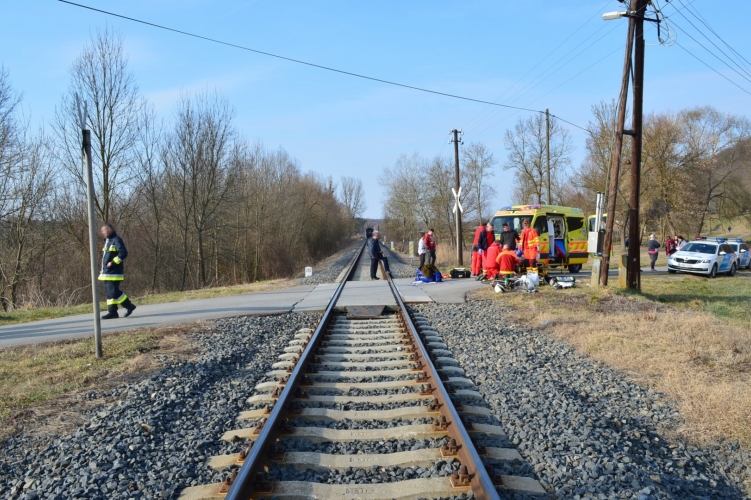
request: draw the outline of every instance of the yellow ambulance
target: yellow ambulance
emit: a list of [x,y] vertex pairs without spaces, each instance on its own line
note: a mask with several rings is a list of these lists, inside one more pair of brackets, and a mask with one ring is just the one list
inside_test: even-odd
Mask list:
[[508,223],[511,228],[521,234],[523,220],[530,220],[530,226],[535,228],[539,236],[539,261],[551,268],[561,268],[577,274],[588,260],[586,219],[582,209],[562,206],[534,204],[536,205],[515,205],[505,207],[497,211],[491,220],[494,225],[495,239],[499,241],[503,223]]

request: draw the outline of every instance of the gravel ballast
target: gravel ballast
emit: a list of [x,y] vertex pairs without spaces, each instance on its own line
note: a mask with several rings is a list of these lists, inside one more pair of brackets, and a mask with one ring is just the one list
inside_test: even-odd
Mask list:
[[121,386],[111,391],[83,394],[83,398],[99,398],[118,401],[94,411],[89,422],[71,435],[37,438],[21,434],[12,437],[3,444],[0,454],[0,499],[74,499],[177,498],[184,487],[221,481],[224,474],[212,471],[206,464],[208,457],[239,451],[243,443],[225,443],[219,439],[224,432],[239,427],[235,420],[240,411],[247,409],[246,399],[298,329],[314,327],[320,315],[284,314],[278,316],[234,318],[216,321],[211,328],[191,335],[191,339],[203,351],[196,361],[174,362],[142,382]]
[[570,346],[547,337],[542,333],[512,325],[497,301],[480,300],[462,304],[424,304],[413,306],[417,318],[426,318],[491,405],[493,413],[527,462],[532,465],[540,481],[554,498],[581,499],[746,499],[743,482],[751,479],[749,454],[731,445],[700,448],[666,436],[665,430],[679,428],[680,416],[666,397],[629,381],[624,375],[579,354]]

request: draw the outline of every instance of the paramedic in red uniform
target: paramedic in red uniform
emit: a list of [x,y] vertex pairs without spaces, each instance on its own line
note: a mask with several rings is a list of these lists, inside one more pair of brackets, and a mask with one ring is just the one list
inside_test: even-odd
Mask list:
[[497,241],[493,241],[488,248],[483,254],[483,267],[484,279],[489,280],[493,280],[499,272],[499,266],[497,260],[496,260],[501,251],[500,245]]
[[533,268],[537,268],[537,261],[539,238],[537,231],[532,227],[530,227],[530,221],[526,218],[523,222],[523,226],[520,243],[527,266]]
[[476,229],[473,242],[472,253],[472,263],[471,272],[472,276],[479,276],[482,271],[482,257],[479,251],[479,242],[480,236],[485,230],[485,225],[481,223]]
[[502,252],[498,256],[496,260],[499,266],[499,273],[503,278],[515,275],[515,270],[519,260],[516,254],[516,252],[510,249],[508,244],[504,244]]

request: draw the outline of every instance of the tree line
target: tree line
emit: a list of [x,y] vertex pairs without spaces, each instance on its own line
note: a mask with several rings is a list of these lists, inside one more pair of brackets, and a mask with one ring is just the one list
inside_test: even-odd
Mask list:
[[[678,112],[659,112],[645,116],[643,130],[643,158],[640,191],[640,223],[643,232],[659,232],[663,238],[668,234],[682,234],[691,239],[722,222],[744,219],[751,223],[751,122],[745,117],[724,113],[708,106],[683,109]],[[597,192],[608,192],[616,129],[617,103],[613,101],[594,104],[585,144],[586,156],[580,165],[573,167],[571,157],[574,149],[569,131],[555,117],[550,117],[550,193],[548,193],[547,138],[545,117],[542,113],[520,118],[503,136],[505,159],[499,163],[486,145],[473,142],[461,150],[461,176],[465,248],[469,248],[474,229],[480,221],[488,220],[499,207],[490,205],[495,193],[494,176],[499,168],[513,173],[512,204],[551,204],[582,208],[588,214],[593,214]],[[451,190],[454,184],[454,158],[438,156],[431,159],[416,154],[400,156],[392,167],[385,169],[379,181],[385,191],[384,216],[388,234],[396,241],[416,239],[418,231],[434,227],[445,243],[452,247],[455,241],[454,200]],[[619,171],[615,224],[623,245],[628,230],[628,206],[630,187],[630,141],[625,139],[621,156],[624,160]]]
[[47,129],[34,130],[22,112],[22,95],[13,89],[8,72],[0,68],[0,303],[4,310],[28,306],[66,306],[87,301],[90,286],[86,190],[81,151],[81,133],[75,96],[88,102],[87,128],[91,129],[95,200],[97,223],[113,223],[130,248],[125,270],[128,290],[133,294],[179,290],[249,282],[295,274],[306,265],[338,250],[348,241],[365,207],[361,180],[345,176],[339,188],[333,180],[306,171],[282,148],[269,148],[260,141],[248,141],[234,125],[235,111],[219,92],[183,93],[170,116],[160,116],[141,94],[118,35],[107,31],[96,33],[71,66],[70,83]]

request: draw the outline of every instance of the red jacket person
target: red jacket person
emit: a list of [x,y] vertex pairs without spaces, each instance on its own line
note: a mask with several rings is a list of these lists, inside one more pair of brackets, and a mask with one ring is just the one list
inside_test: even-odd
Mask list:
[[485,230],[485,225],[481,223],[476,229],[474,237],[472,250],[471,273],[473,276],[477,276],[481,274],[482,270],[482,259],[481,255],[479,251],[479,242],[480,236]]
[[516,265],[518,264],[519,260],[515,252],[509,248],[509,245],[504,245],[502,252],[498,255],[496,260],[499,266],[499,274],[505,277],[515,275]]

